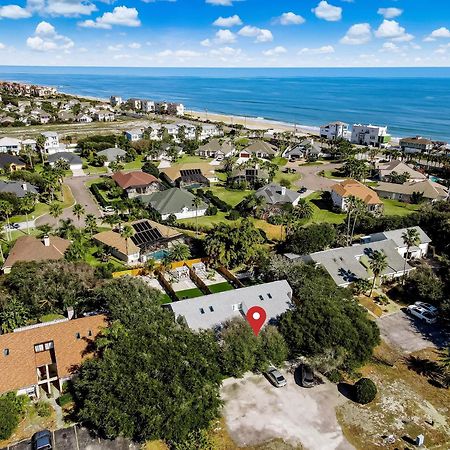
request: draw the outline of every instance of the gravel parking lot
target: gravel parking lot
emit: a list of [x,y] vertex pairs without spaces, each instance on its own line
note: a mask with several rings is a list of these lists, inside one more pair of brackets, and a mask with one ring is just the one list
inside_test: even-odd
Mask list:
[[402,311],[384,316],[377,320],[380,329],[381,335],[387,342],[406,353],[410,353],[432,347],[441,348],[447,345],[450,341],[450,336],[438,323],[429,325],[422,321],[408,315]]
[[287,380],[287,386],[280,388],[273,387],[262,375],[248,375],[241,379],[226,379],[222,389],[222,397],[225,402],[224,414],[229,433],[236,444],[240,446],[256,445],[277,438],[281,438],[291,445],[295,446],[300,444],[310,450],[341,450],[353,448],[346,440],[337,421],[335,407],[347,401],[338,391],[335,385],[327,383],[308,389],[303,388],[296,384],[293,374],[283,372]]
[[[138,450],[140,446],[122,438],[111,441],[112,440],[103,440],[91,435],[89,431],[85,428],[73,426],[69,428],[57,430],[58,431],[53,432],[53,450]],[[1,450],[31,450],[31,440],[26,440],[3,449]]]

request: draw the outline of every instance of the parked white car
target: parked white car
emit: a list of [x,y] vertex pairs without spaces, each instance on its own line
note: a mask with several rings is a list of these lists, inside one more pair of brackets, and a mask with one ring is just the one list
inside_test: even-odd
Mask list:
[[434,315],[437,315],[438,313],[438,309],[434,306],[428,303],[417,301],[419,302],[415,302],[414,305],[419,307],[429,312]]
[[416,305],[411,305],[407,307],[407,313],[418,318],[419,319],[424,321],[428,324],[432,324],[436,322],[436,318],[433,314],[426,310]]

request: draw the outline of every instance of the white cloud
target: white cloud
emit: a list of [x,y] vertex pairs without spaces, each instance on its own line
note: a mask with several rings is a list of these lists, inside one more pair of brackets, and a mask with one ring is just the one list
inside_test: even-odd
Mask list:
[[242,21],[238,15],[234,15],[229,17],[223,18],[225,17],[220,17],[213,22],[213,25],[216,26],[226,28],[242,25]]
[[79,24],[80,26],[89,28],[93,28],[110,29],[114,26],[138,27],[142,24],[138,17],[138,12],[136,8],[129,8],[125,6],[120,6],[114,8],[112,12],[105,12],[102,16],[98,17],[94,20],[87,20]]
[[434,53],[439,54],[446,54],[447,52],[450,48],[450,43],[442,45],[440,45],[439,48],[434,51]]
[[139,49],[141,48],[141,44],[136,42],[132,42],[134,43],[131,43],[127,46],[131,49]]
[[441,28],[436,29],[427,37],[424,40],[428,42],[436,40],[438,38],[450,38],[450,31],[449,29],[445,27],[441,27]]
[[122,50],[124,46],[122,44],[119,44],[115,45],[111,45],[107,47],[108,51],[112,51],[115,52],[120,51]]
[[274,56],[287,53],[287,49],[285,47],[281,46],[280,46],[275,47],[275,48],[264,51],[263,54],[266,56]]
[[201,41],[200,44],[201,45],[205,47],[211,47],[212,45],[212,43],[210,39],[205,39]]
[[6,46],[2,43],[0,41],[0,50],[2,50],[6,48]]
[[285,26],[290,25],[299,25],[305,23],[306,20],[300,15],[298,15],[292,12],[288,12],[284,13],[278,18],[276,22],[280,23],[280,24]]
[[255,37],[255,43],[269,42],[273,41],[273,36],[270,30],[247,25],[242,28],[238,33],[240,35],[246,37]]
[[319,48],[304,48],[299,51],[299,54],[309,54],[313,55],[334,53],[335,51],[334,47],[330,45],[326,45],[328,46],[323,46]]
[[89,15],[93,12],[97,11],[97,7],[92,2],[83,0],[28,0],[26,9],[31,12],[35,12],[43,15],[71,17],[78,17],[82,15]]
[[319,2],[317,7],[310,10],[315,14],[317,18],[323,19],[327,21],[337,21],[341,20],[342,16],[342,8],[329,4],[327,1],[323,0]]
[[192,58],[196,57],[201,56],[201,53],[195,51],[189,50],[178,50],[174,51],[169,49],[160,52],[156,54],[156,56],[161,57],[169,57],[186,58]]
[[400,49],[395,43],[391,42],[385,42],[380,50],[382,52],[389,52],[396,53],[400,51]]
[[232,32],[229,30],[218,30],[216,34],[215,41],[216,43],[221,44],[227,44],[234,43],[236,40],[236,35]]
[[400,26],[399,23],[393,20],[386,20],[386,18],[375,32],[376,37],[381,38],[386,38],[392,40],[398,41],[402,41],[406,42],[414,39],[414,36],[406,32],[405,28]]
[[209,4],[216,6],[232,6],[233,4],[233,0],[206,0],[206,3]]
[[403,13],[403,9],[392,7],[388,7],[390,8],[379,8],[378,10],[378,14],[383,16],[386,19],[391,19],[397,17],[398,17]]
[[67,51],[74,47],[74,42],[68,37],[58,34],[54,26],[47,22],[43,21],[36,26],[35,35],[28,38],[26,42],[27,46],[32,50],[46,52],[46,51],[61,50]]
[[370,41],[372,36],[371,26],[367,23],[358,23],[360,24],[355,24],[351,26],[348,30],[346,34],[340,41],[340,43],[348,45],[359,45],[364,44]]
[[30,11],[17,5],[6,5],[4,6],[0,6],[0,18],[13,19],[19,19],[28,18],[32,15]]

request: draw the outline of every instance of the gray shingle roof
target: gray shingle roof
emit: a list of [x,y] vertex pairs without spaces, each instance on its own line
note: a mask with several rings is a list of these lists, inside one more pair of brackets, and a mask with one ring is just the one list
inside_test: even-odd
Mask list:
[[259,189],[255,194],[256,196],[260,196],[265,198],[267,204],[273,205],[278,204],[292,203],[299,198],[300,194],[292,190],[287,189],[275,183],[271,183]]
[[117,158],[123,157],[126,155],[126,151],[123,150],[119,148],[109,148],[96,153],[100,156],[104,156],[106,157],[108,162],[112,162],[117,160]]
[[69,152],[57,152],[59,153],[52,154],[48,156],[48,160],[50,163],[54,163],[62,159],[62,160],[67,161],[70,165],[77,164],[82,164],[82,159],[77,155],[73,153]]
[[[192,211],[194,211],[193,201],[195,196],[189,192],[178,188],[172,188],[170,189],[153,193],[154,194],[139,196],[140,200],[145,204],[149,204],[153,208],[161,214],[173,214],[181,212],[185,207]],[[198,208],[199,210],[206,209],[207,205],[203,202]]]
[[256,306],[260,306],[265,309],[267,316],[266,323],[272,322],[281,314],[289,309],[292,305],[292,289],[287,281],[283,280],[204,296],[170,303],[168,307],[172,310],[176,317],[183,316],[187,324],[192,330],[209,329],[214,328],[235,317],[244,317],[250,307]]
[[[16,195],[17,197],[21,198],[25,197],[28,193],[37,194],[38,192],[37,188],[31,184],[20,181],[4,181],[0,180],[0,192],[5,193],[11,193]],[[24,184],[27,187],[24,190]]]
[[[381,232],[370,235],[370,242],[377,242],[385,240],[393,240],[396,246],[401,248],[406,246],[404,243],[402,236],[407,230],[409,228],[403,228],[401,229]],[[431,238],[425,233],[421,227],[417,226],[413,227],[409,227],[416,229],[419,234],[421,244],[431,243]]]

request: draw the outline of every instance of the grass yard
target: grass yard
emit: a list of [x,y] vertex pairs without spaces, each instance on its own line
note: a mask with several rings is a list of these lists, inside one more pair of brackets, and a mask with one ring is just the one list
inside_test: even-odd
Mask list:
[[420,209],[420,205],[416,205],[407,203],[400,202],[395,200],[387,199],[382,199],[384,206],[384,215],[396,215],[405,216],[410,214]]
[[84,170],[87,175],[105,174],[109,172],[108,171],[107,167],[101,166],[103,167],[98,167],[90,165],[88,165],[88,168]]
[[223,186],[212,186],[206,190],[212,191],[214,195],[215,195],[228,204],[234,207],[242,201],[246,197],[256,191],[250,190],[230,190]]
[[277,165],[280,166],[284,166],[286,165],[288,161],[287,158],[284,158],[279,156],[274,158],[271,161],[272,163]]
[[345,219],[346,215],[341,213],[336,213],[329,210],[321,198],[321,192],[315,192],[306,198],[313,204],[314,213],[312,219],[309,221],[313,223],[318,223],[327,222],[337,224],[342,223]]
[[214,159],[210,158],[203,158],[199,156],[191,155],[183,155],[182,157],[177,160],[175,164],[171,166],[176,166],[177,164],[198,163],[207,163],[212,161]]
[[280,183],[282,179],[283,180],[288,180],[293,186],[293,184],[301,179],[301,174],[299,173],[283,173],[282,171],[278,171],[275,175],[274,179],[273,180],[274,183]]
[[139,170],[142,168],[143,162],[143,157],[144,156],[141,155],[137,156],[136,160],[131,162],[125,163],[120,163],[124,166],[124,170]]
[[189,289],[181,291],[176,292],[177,297],[181,300],[184,299],[194,298],[199,297],[204,295],[200,289],[198,288],[191,288],[193,289]]
[[335,170],[325,170],[321,172],[320,171],[319,175],[329,179],[341,179],[345,178],[339,171]]
[[232,285],[231,284],[227,282],[222,282],[224,283],[213,284],[215,285],[209,285],[208,287],[212,293],[216,293],[233,290],[234,289]]

